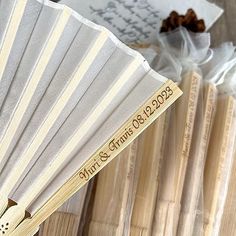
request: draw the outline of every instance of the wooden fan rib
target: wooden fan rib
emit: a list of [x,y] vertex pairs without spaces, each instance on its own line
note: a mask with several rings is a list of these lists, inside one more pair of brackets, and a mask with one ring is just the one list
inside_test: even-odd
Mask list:
[[[190,150],[192,139],[194,125],[195,117],[197,109],[199,94],[200,88],[202,81],[202,77],[195,73],[189,76],[193,76],[193,81],[189,90],[190,91],[189,96],[188,102],[187,109],[189,109],[187,114],[186,117],[186,125],[185,130],[182,137],[183,137],[181,148],[182,152],[182,153],[179,154],[182,155],[180,162],[181,162],[180,165],[178,179],[176,189],[176,193],[175,200],[180,204],[181,200],[183,188],[188,161]],[[178,112],[181,113],[181,110],[178,110]],[[187,75],[187,77],[185,80],[189,79]]]

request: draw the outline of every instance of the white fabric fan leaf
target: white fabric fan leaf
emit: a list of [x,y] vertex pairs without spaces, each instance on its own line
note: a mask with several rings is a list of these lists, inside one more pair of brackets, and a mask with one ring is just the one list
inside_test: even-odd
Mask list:
[[[38,1],[31,1],[26,4],[24,12],[18,26],[16,24],[9,30],[9,19],[12,13],[19,13],[17,12],[13,12],[14,8],[12,7],[16,5],[17,0],[9,0],[5,1],[1,1],[0,6],[0,61],[0,109],[3,102],[19,64],[26,47],[31,34],[34,28],[42,8],[42,4]],[[15,30],[16,37],[13,35]]]
[[[83,63],[84,57],[89,51],[100,32],[94,30],[92,34],[88,26],[82,26],[80,30],[67,53],[56,74],[35,111],[16,147],[14,151],[8,159],[8,162],[0,176],[0,182],[4,183],[4,180],[9,174],[19,156],[24,155],[28,147],[33,141],[34,137],[45,122],[45,117],[50,116],[51,111],[66,88],[74,77],[75,70]],[[26,169],[29,169],[43,150],[70,113],[94,80],[99,72],[115,50],[116,46],[110,39],[107,39],[101,50],[98,53],[97,60],[92,63],[92,67],[86,73],[80,81],[78,81],[78,85],[70,98],[69,96],[66,106],[62,107],[58,117],[51,127],[49,125],[47,132],[44,132],[45,137],[34,150],[34,158],[28,160],[31,161]],[[85,39],[87,40],[87,44],[84,43]]]
[[9,193],[16,182],[31,160],[34,156],[34,155],[37,150],[38,146],[42,143],[44,138],[45,138],[47,133],[61,113],[63,108],[66,107],[67,103],[75,91],[81,80],[85,74],[91,64],[95,59],[100,50],[104,45],[107,39],[106,34],[100,33],[100,34],[96,41],[93,45],[91,49],[86,55],[83,61],[76,70],[73,77],[64,90],[63,89],[60,96],[56,101],[54,106],[51,109],[49,114],[44,119],[43,123],[37,131],[34,139],[30,143],[29,148],[27,148],[17,160],[18,161],[14,164],[15,168],[12,169],[10,175],[7,176],[6,184],[4,180],[2,187],[1,185],[1,190],[5,192],[5,193]]
[[[57,10],[58,15],[51,17],[52,12],[48,11],[50,7],[45,6],[42,11],[33,33],[20,64],[4,103],[1,111],[0,128],[2,132],[2,137],[0,141],[0,159],[1,163],[0,167],[2,168],[5,160],[11,152],[27,124],[30,118],[42,97],[46,88],[47,88],[57,70],[78,30],[79,24],[75,24],[73,20],[69,21],[69,17],[67,15],[63,15],[62,10]],[[49,21],[52,17],[52,24],[49,24],[46,28],[47,17]],[[64,31],[60,28],[62,23],[65,26]],[[57,41],[53,40],[52,36],[56,37]],[[41,36],[42,33],[45,36]]]

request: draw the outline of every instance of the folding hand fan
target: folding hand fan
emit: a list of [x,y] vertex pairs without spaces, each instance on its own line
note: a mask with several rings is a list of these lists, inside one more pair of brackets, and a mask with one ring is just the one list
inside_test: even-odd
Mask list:
[[83,18],[65,6],[43,0],[0,0],[0,7],[0,172],[0,235],[32,235],[39,224],[61,205],[119,153],[181,95],[181,92],[173,82],[159,75],[151,69],[140,54],[130,49],[118,40],[107,30]]

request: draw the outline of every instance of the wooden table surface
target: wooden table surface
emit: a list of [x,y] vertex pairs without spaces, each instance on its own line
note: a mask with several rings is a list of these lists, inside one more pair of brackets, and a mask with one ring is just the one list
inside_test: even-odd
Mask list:
[[212,34],[212,46],[217,46],[221,43],[227,41],[232,41],[236,46],[236,0],[211,0],[211,2],[216,3],[216,4],[224,9],[224,13],[223,14],[220,18],[213,26],[210,30]]

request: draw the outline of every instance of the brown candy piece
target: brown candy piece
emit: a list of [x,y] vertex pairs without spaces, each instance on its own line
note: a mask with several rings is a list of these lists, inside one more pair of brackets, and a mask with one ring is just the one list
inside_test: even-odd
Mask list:
[[205,23],[203,19],[198,19],[196,14],[193,9],[188,9],[185,15],[179,15],[176,11],[172,11],[168,17],[164,20],[163,20],[160,32],[168,32],[173,30],[179,27],[179,26],[183,26],[184,27],[190,31],[195,32],[204,32],[206,28],[205,25]]
[[184,15],[184,19],[183,23],[184,25],[188,25],[197,20],[197,18],[196,14],[192,9],[188,9],[188,10],[185,16]]

